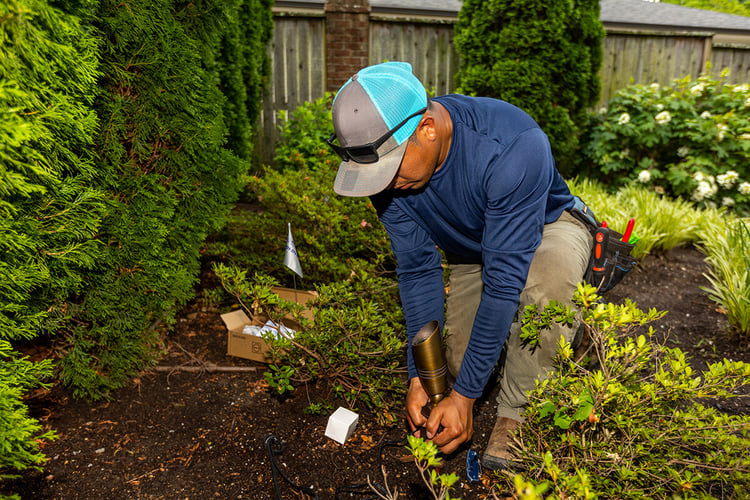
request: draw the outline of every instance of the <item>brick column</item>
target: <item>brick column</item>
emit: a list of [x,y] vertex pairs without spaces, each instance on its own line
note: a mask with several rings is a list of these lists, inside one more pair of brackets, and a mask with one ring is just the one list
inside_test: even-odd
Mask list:
[[360,69],[368,65],[369,45],[369,17],[370,9],[369,0],[326,0],[325,6],[326,24],[326,62],[327,68],[326,86],[328,91],[335,92],[355,73]]

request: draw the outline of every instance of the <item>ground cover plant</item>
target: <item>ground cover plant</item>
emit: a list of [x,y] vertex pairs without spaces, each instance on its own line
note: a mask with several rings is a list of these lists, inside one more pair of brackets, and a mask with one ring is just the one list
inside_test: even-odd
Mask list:
[[[380,423],[394,423],[394,405],[401,401],[406,392],[403,377],[402,359],[404,340],[398,333],[403,320],[392,281],[373,278],[356,278],[316,286],[317,297],[305,306],[313,312],[313,319],[309,320],[301,314],[303,307],[280,298],[269,289],[277,283],[270,277],[257,274],[250,279],[240,267],[219,265],[214,269],[223,286],[242,306],[249,318],[269,318],[277,324],[283,324],[284,316],[291,317],[298,328],[293,334],[282,332],[265,334],[264,338],[269,346],[270,369],[264,373],[269,386],[280,395],[308,383],[326,384],[333,396],[344,400],[349,408],[356,410],[363,405],[374,411]],[[324,407],[328,401],[312,401],[308,411]]]

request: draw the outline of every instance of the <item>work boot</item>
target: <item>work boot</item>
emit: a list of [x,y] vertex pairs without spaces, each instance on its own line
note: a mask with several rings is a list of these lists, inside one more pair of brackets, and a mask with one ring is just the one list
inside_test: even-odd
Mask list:
[[504,417],[498,417],[482,457],[482,467],[486,469],[495,470],[500,470],[507,469],[512,461],[512,455],[510,449],[510,445],[512,441],[512,437],[511,433],[517,428],[520,423],[519,421]]

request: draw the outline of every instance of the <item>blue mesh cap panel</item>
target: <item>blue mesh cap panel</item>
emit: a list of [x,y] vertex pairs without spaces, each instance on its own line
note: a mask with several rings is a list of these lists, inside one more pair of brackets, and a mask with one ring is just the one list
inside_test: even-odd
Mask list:
[[[358,82],[368,94],[389,128],[393,128],[403,121],[409,115],[425,107],[427,102],[427,94],[421,82],[413,75],[410,64],[401,62],[389,62],[365,68],[358,73]],[[416,116],[394,134],[397,144],[402,144],[415,130],[420,118]]]

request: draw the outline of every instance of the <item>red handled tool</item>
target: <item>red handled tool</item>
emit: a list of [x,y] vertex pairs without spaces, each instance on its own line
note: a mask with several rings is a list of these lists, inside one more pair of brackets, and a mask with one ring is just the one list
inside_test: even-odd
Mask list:
[[622,241],[628,243],[632,234],[634,226],[634,218],[631,218],[628,222],[626,229],[624,235],[623,233]]

